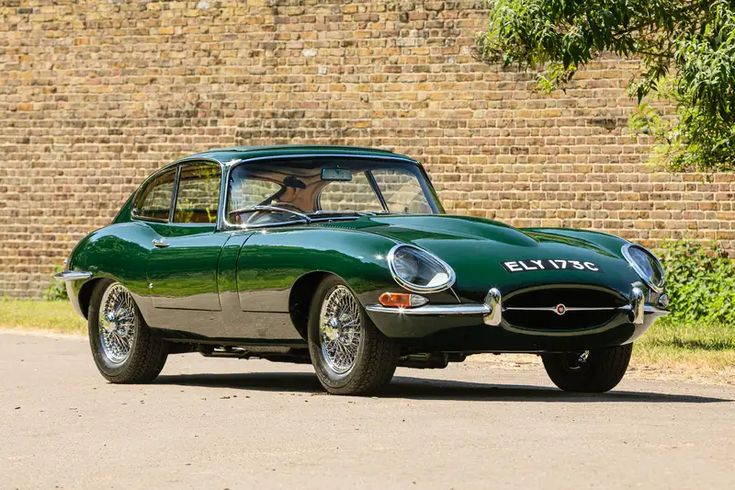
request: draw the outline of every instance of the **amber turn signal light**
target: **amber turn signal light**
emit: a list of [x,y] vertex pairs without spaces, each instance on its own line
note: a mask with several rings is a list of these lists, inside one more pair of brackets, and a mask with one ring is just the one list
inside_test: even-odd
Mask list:
[[421,306],[427,303],[428,299],[420,295],[405,293],[397,293],[385,292],[379,296],[379,301],[382,306],[396,308],[409,308]]

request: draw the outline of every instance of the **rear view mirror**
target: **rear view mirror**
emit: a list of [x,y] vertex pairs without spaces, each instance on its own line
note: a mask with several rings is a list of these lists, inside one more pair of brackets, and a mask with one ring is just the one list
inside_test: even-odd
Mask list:
[[351,170],[347,169],[333,168],[323,168],[321,171],[321,177],[322,181],[352,181],[352,174]]

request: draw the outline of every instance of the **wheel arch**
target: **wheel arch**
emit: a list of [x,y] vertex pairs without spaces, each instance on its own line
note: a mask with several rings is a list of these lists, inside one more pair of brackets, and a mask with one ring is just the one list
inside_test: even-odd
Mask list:
[[89,319],[89,309],[93,292],[98,285],[107,278],[102,277],[89,280],[82,285],[77,295],[79,308],[85,319]]
[[318,286],[324,279],[331,276],[339,278],[344,281],[343,278],[333,272],[322,270],[309,272],[301,276],[294,282],[289,295],[289,313],[291,321],[300,336],[307,341],[307,331],[309,307]]
[[[76,294],[76,298],[79,310],[85,319],[89,320],[89,310],[91,306],[91,300],[95,289],[103,282],[117,282],[129,289],[124,280],[111,276],[104,276],[96,277],[86,282],[81,286]],[[141,298],[134,295],[134,299],[143,320],[147,322],[145,312],[140,303]]]

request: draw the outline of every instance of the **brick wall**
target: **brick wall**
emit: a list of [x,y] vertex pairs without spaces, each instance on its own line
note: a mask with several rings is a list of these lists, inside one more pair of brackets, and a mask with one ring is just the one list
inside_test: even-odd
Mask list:
[[154,169],[184,154],[219,146],[297,142],[353,144],[386,147],[417,157],[425,163],[449,211],[491,217],[519,226],[569,226],[605,230],[655,246],[662,239],[681,236],[720,240],[732,252],[735,248],[734,175],[715,175],[708,181],[697,175],[668,175],[643,166],[647,147],[631,139],[624,130],[631,105],[623,90],[636,64],[607,59],[582,72],[568,92],[549,95],[532,92],[533,77],[475,63],[471,55],[474,33],[484,26],[482,1],[297,2],[204,0],[196,2],[3,0],[0,9],[0,295],[33,296],[41,293],[55,264],[60,264],[75,242],[93,228],[105,225],[140,180]]

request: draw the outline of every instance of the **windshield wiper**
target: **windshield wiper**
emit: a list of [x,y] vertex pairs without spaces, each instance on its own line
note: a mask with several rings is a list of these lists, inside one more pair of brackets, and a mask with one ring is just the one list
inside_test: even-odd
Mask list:
[[338,216],[356,216],[360,217],[365,216],[373,216],[377,215],[390,214],[389,212],[381,211],[356,211],[350,210],[334,211],[330,211],[320,210],[309,214],[309,216],[319,217]]
[[[250,207],[236,210],[231,213],[263,212],[282,212],[291,214],[300,218],[306,223],[311,223],[312,219],[307,214],[297,211],[286,208],[276,206],[264,205],[258,205]],[[246,222],[246,224],[250,222],[250,218]]]

